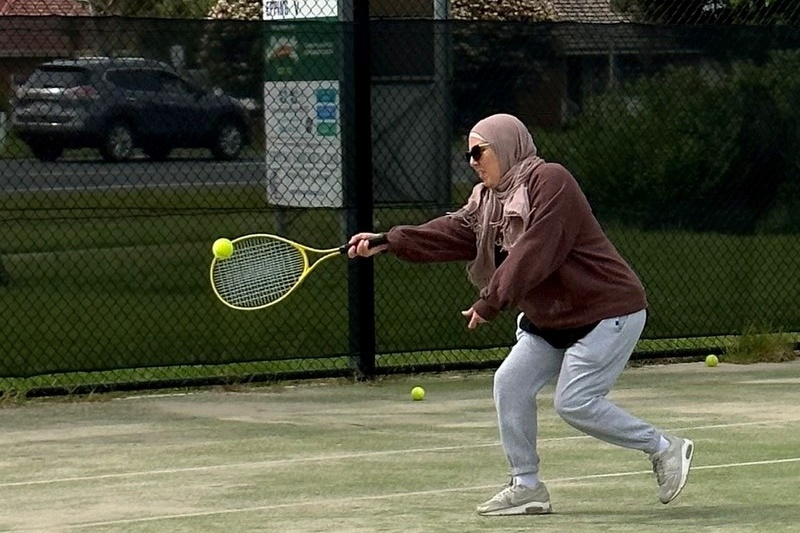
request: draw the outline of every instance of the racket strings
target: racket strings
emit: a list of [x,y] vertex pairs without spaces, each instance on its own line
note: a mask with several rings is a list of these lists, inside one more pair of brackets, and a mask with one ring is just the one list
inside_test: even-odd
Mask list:
[[262,307],[283,297],[299,282],[306,268],[306,260],[302,251],[288,243],[267,238],[249,239],[237,244],[231,257],[216,262],[213,272],[213,279],[216,290],[222,299],[235,306],[245,308]]

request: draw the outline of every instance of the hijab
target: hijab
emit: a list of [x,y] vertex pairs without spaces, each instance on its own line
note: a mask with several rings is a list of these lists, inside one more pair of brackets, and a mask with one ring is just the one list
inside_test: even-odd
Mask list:
[[495,270],[495,249],[497,245],[509,252],[524,231],[532,210],[528,193],[528,184],[533,171],[545,161],[537,155],[537,150],[530,132],[520,120],[509,114],[495,114],[481,120],[470,130],[470,136],[478,138],[490,145],[500,164],[501,178],[497,187],[491,190],[482,183],[476,184],[464,207],[448,215],[473,229],[476,235],[477,254],[475,259],[466,266],[470,282],[482,289],[487,286]]

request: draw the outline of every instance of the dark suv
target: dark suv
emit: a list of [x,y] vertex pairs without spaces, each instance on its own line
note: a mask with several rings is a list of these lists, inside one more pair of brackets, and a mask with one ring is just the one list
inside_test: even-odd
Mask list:
[[153,160],[165,160],[174,148],[208,148],[217,159],[234,160],[249,142],[250,126],[247,112],[239,101],[218,90],[207,90],[190,81],[169,65],[158,61],[136,58],[116,58],[99,57],[56,60],[40,65],[24,83],[19,86],[12,100],[11,124],[18,136],[27,144],[38,159],[48,161],[56,160],[68,148],[98,148],[104,160],[121,161],[129,159],[137,147]]

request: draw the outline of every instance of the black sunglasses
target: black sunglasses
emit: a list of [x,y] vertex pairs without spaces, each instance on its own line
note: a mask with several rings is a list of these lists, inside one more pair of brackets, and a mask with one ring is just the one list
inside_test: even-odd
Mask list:
[[489,145],[489,143],[485,143],[481,144],[478,144],[474,146],[468,151],[464,154],[467,164],[470,164],[471,159],[477,162],[481,159],[482,155],[485,150]]

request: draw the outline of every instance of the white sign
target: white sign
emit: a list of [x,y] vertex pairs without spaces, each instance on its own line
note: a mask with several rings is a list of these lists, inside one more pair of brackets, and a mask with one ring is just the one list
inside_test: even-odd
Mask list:
[[270,203],[283,206],[300,207],[341,207],[343,203],[340,119],[340,107],[338,81],[277,81],[265,83],[265,123],[268,196]]
[[262,16],[263,20],[299,19],[307,18],[334,18],[338,17],[338,0],[263,0],[262,5]]

